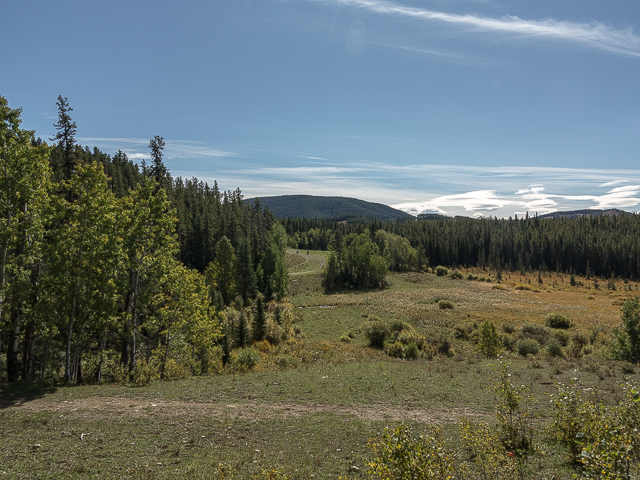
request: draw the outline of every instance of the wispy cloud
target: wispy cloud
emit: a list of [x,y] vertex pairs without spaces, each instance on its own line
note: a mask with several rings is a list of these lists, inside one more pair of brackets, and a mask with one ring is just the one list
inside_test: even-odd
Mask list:
[[377,45],[383,47],[402,50],[425,55],[449,60],[461,64],[481,66],[486,66],[490,61],[494,63],[496,62],[494,60],[482,59],[465,55],[439,50],[429,49],[403,45],[398,45],[389,43],[371,42],[372,45]]
[[397,16],[432,22],[438,22],[460,27],[470,31],[508,35],[526,38],[535,38],[569,42],[612,53],[636,57],[640,56],[640,38],[630,29],[617,29],[598,22],[587,23],[577,23],[550,19],[542,20],[527,20],[514,16],[506,16],[498,18],[494,18],[468,14],[462,15],[447,13],[407,6],[383,0],[311,0],[319,3],[357,8],[380,14]]
[[[166,158],[171,159],[183,159],[187,158],[192,159],[218,157],[236,157],[240,156],[239,154],[209,146],[203,142],[165,139],[165,146],[164,153]],[[148,145],[151,140],[142,138],[116,138],[94,137],[79,137],[77,140],[81,143],[99,147],[108,151],[114,151],[121,150],[126,153],[129,158],[134,159],[146,159],[150,158]]]

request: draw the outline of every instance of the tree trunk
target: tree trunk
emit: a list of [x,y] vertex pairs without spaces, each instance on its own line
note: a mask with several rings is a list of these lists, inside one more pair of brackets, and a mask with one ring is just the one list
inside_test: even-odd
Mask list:
[[22,364],[22,379],[29,382],[33,381],[33,356],[35,340],[35,325],[33,321],[30,321],[26,327],[23,343]]
[[100,359],[97,371],[96,372],[96,382],[101,384],[102,380],[102,372],[104,361],[104,353],[106,346],[106,328],[103,332],[102,337],[100,343]]
[[20,368],[18,357],[20,334],[20,308],[16,305],[11,311],[11,323],[7,353],[7,369],[8,381],[12,383],[18,382],[19,378]]
[[69,383],[71,380],[71,367],[70,363],[71,359],[71,342],[75,317],[75,313],[77,301],[78,287],[78,280],[76,280],[76,285],[75,285],[68,325],[66,343],[65,366],[65,383]]
[[41,366],[40,377],[40,381],[42,382],[44,381],[44,377],[46,370],[46,366],[48,359],[48,353],[51,339],[52,335],[50,334],[45,345],[45,349]]
[[170,329],[171,325],[170,323],[167,332],[165,351],[163,360],[162,367],[161,379],[165,380],[165,371],[166,363],[168,356],[169,347],[170,339]]

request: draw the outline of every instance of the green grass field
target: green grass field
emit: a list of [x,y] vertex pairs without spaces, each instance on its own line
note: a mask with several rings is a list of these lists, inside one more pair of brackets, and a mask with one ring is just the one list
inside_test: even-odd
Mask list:
[[[545,313],[564,312],[578,324],[572,329],[593,339],[589,353],[578,358],[550,358],[542,352],[526,359],[508,351],[504,354],[516,382],[527,386],[538,401],[531,409],[540,428],[551,421],[548,395],[556,391],[555,382],[566,383],[578,375],[603,403],[614,404],[621,396],[621,380],[640,381],[639,369],[603,358],[607,330],[620,323],[620,303],[632,294],[622,284],[615,292],[568,286],[568,277],[546,276],[543,285],[527,290],[516,289],[534,279],[512,274],[500,284],[454,279],[427,274],[393,274],[386,289],[324,294],[319,273],[326,258],[325,252],[289,252],[293,303],[304,338],[277,348],[277,354],[291,359],[279,368],[261,368],[260,363],[253,372],[152,382],[145,386],[111,384],[78,386],[0,385],[0,478],[138,478],[142,479],[187,478],[229,478],[218,465],[231,469],[235,478],[252,478],[259,470],[276,467],[294,478],[369,478],[366,464],[373,454],[366,444],[386,427],[405,422],[419,432],[433,423],[442,427],[447,446],[462,453],[457,424],[463,418],[494,424],[493,374],[496,361],[483,358],[471,340],[455,337],[456,328],[472,331],[482,322],[493,321],[501,332],[508,324],[516,329],[529,322],[542,325]],[[361,327],[373,317],[406,321],[427,338],[447,336],[452,343],[452,355],[409,361],[392,358],[368,346]],[[536,440],[541,449],[528,478],[571,478],[573,471],[565,456],[539,429]],[[454,309],[438,309],[438,300],[453,301]],[[339,340],[348,333],[352,336],[350,343]]]

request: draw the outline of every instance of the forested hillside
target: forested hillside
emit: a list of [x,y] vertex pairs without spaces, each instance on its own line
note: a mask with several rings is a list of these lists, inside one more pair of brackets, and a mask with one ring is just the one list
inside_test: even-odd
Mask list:
[[289,279],[284,263],[285,231],[259,203],[245,204],[240,190],[223,192],[196,179],[173,178],[163,164],[164,141],[159,135],[150,140],[151,163],[137,166],[120,150],[113,157],[96,149],[84,148],[75,142],[76,127],[66,98],[58,97],[57,133],[49,145],[21,126],[21,110],[10,108],[7,100],[0,96],[0,354],[0,378],[8,381],[50,379],[77,382],[90,377],[98,381],[106,374],[109,378],[144,375],[151,364],[164,377],[170,369],[188,369],[191,374],[206,373],[228,359],[229,349],[243,346],[254,306],[261,310],[259,322],[268,322],[263,302],[284,299]]
[[409,214],[382,204],[369,202],[353,198],[305,195],[282,195],[282,196],[260,197],[261,202],[269,208],[277,218],[287,218],[291,217],[302,218],[329,219],[335,221],[360,221],[370,219],[376,219],[386,221],[412,218]]

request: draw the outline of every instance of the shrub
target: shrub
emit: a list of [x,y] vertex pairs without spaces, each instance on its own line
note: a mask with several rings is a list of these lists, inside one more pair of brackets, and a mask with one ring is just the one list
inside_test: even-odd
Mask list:
[[546,345],[546,351],[549,356],[553,357],[557,357],[564,358],[565,355],[560,342],[557,338],[554,337],[549,340]]
[[340,341],[346,343],[350,343],[352,339],[349,335],[343,335],[340,337]]
[[137,362],[132,376],[132,383],[139,386],[146,385],[151,381],[151,379],[156,377],[157,373],[153,367],[146,360],[142,360]]
[[455,453],[446,451],[444,447],[439,427],[430,426],[423,435],[414,436],[410,427],[403,424],[394,429],[385,428],[382,436],[369,442],[368,447],[373,451],[375,456],[369,463],[369,474],[374,478],[401,480],[407,479],[438,480],[446,478],[452,479],[461,478],[457,471],[461,462],[457,458]]
[[435,270],[437,276],[444,276],[448,274],[449,272],[449,270],[445,267],[441,266],[437,266]]
[[573,321],[564,315],[556,313],[550,313],[545,316],[545,326],[556,329],[568,329],[574,326]]
[[383,348],[384,344],[391,332],[388,322],[379,319],[378,317],[372,316],[370,321],[364,326],[363,333],[368,340],[371,347]]
[[544,326],[537,324],[533,323],[529,323],[522,326],[522,337],[527,338],[535,339],[539,344],[544,345],[549,337],[550,335],[548,330]]
[[446,300],[440,300],[438,303],[438,308],[441,309],[454,309],[454,304],[452,301]]
[[568,345],[570,341],[570,335],[566,332],[562,330],[561,330],[554,332],[553,337],[564,347]]
[[275,362],[279,367],[284,368],[295,367],[295,362],[293,357],[285,354],[286,355],[280,355],[276,358],[276,362]]
[[435,340],[434,345],[438,352],[439,353],[446,356],[451,356],[453,353],[453,345],[450,338],[444,335],[441,335]]
[[471,281],[472,280],[477,280],[478,278],[478,276],[473,274],[474,273],[469,272],[466,277],[466,279]]
[[420,354],[420,352],[418,346],[413,342],[409,342],[404,349],[404,358],[414,360],[418,358]]
[[511,334],[515,332],[516,330],[516,329],[514,325],[510,323],[507,323],[503,324],[502,328],[505,333]]
[[163,373],[164,379],[176,379],[188,377],[190,373],[187,369],[182,363],[178,363],[175,359],[171,358],[167,360],[167,361],[164,367],[164,371]]
[[534,431],[530,411],[530,407],[534,400],[533,394],[523,385],[513,383],[511,375],[508,371],[508,366],[501,361],[499,369],[496,373],[497,379],[494,386],[494,391],[498,401],[496,405],[496,415],[498,422],[498,430],[500,438],[505,448],[511,451],[523,453],[531,449],[533,442]]
[[480,337],[478,346],[483,355],[488,358],[495,358],[500,352],[502,348],[502,344],[499,336],[496,330],[495,325],[491,322],[485,322],[480,329]]
[[403,358],[404,354],[404,347],[402,343],[398,341],[394,342],[385,344],[384,349],[385,353],[390,356],[396,358]]
[[504,348],[507,350],[512,352],[516,350],[517,342],[516,338],[512,335],[510,334],[506,334],[504,335],[503,335],[501,340]]
[[524,356],[530,355],[535,355],[539,352],[540,346],[539,342],[537,340],[530,338],[526,338],[518,341],[517,344],[517,348],[519,355]]
[[260,354],[250,347],[239,349],[236,354],[234,360],[234,366],[240,370],[244,371],[248,371],[253,369],[258,363],[260,359]]
[[462,273],[461,272],[457,270],[453,270],[452,272],[451,270],[450,277],[453,279],[462,279],[463,277]]
[[455,338],[464,340],[468,340],[473,331],[474,330],[472,326],[468,324],[464,325],[455,325],[454,328],[454,336]]
[[409,329],[405,328],[399,333],[396,340],[400,342],[404,345],[408,345],[413,343],[420,349],[424,348],[426,344],[426,338],[411,328]]
[[621,309],[622,315],[622,328],[614,329],[613,334],[613,341],[611,345],[611,352],[614,358],[634,363],[640,362],[640,300],[636,297],[625,301]]
[[571,338],[570,352],[572,357],[576,358],[580,358],[582,356],[584,347],[590,342],[587,336],[581,333],[575,333]]

